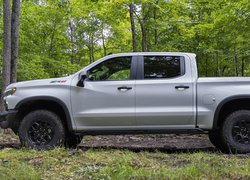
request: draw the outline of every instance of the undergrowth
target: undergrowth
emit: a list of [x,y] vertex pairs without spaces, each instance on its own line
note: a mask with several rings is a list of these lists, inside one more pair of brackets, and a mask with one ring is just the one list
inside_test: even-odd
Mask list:
[[49,151],[39,151],[24,149],[6,148],[1,150],[0,151],[0,179],[194,179],[250,179],[250,157],[247,155],[226,155],[219,153],[196,152],[192,153],[174,153],[152,152],[134,152],[126,150],[120,150],[106,149],[98,150],[90,149],[86,151],[78,149],[79,150],[70,150],[59,148]]

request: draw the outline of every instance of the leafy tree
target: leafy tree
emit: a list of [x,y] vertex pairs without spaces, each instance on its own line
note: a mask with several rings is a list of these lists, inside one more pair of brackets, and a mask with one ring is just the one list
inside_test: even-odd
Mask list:
[[[90,63],[111,52],[113,53],[137,51],[178,51],[193,52],[197,54],[197,58],[200,76],[243,76],[250,75],[249,62],[250,50],[250,35],[249,18],[250,6],[248,0],[187,0],[115,0],[111,1],[99,0],[92,1],[66,0],[29,0],[27,1],[22,1],[22,8],[20,19],[20,37],[19,60],[17,74],[18,81],[30,79],[44,78],[64,76],[75,72]],[[0,24],[3,28],[3,17],[0,15]],[[1,5],[0,14],[4,13]],[[3,29],[0,29],[1,35],[3,34]],[[1,41],[0,47],[4,47]]]

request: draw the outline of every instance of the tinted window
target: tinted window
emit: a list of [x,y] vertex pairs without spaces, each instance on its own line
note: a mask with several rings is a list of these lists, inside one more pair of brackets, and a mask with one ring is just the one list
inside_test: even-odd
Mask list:
[[117,57],[119,58],[115,58],[107,60],[97,65],[89,70],[89,79],[92,81],[96,81],[115,80],[129,80],[130,78],[130,73],[131,61],[132,57]]
[[176,77],[181,75],[181,57],[179,56],[145,56],[144,59],[144,79],[152,79],[169,78]]

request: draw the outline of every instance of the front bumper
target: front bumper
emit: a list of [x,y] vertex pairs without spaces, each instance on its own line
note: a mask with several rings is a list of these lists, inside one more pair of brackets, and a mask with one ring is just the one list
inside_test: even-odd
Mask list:
[[11,128],[12,126],[14,120],[15,122],[16,116],[18,112],[17,110],[8,110],[7,112],[1,113],[0,114],[0,128],[7,129],[7,128]]

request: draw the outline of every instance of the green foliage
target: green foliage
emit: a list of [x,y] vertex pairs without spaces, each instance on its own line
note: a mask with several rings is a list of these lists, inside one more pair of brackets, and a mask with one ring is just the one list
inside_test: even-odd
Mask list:
[[[142,36],[139,20],[143,20],[145,23],[147,40],[147,46],[149,51],[176,51],[193,52],[197,54],[200,76],[231,76],[250,75],[249,65],[250,51],[250,5],[249,0],[241,0],[237,1],[231,0],[191,0],[187,1],[183,0],[138,0],[134,1],[128,0],[118,0],[108,1],[100,0],[96,1],[62,0],[41,0],[37,1],[29,0],[21,2],[20,31],[20,42],[18,72],[18,81],[33,79],[64,76],[79,70],[90,63],[111,52],[115,53],[132,51],[132,42],[129,11],[129,4],[134,3],[136,12],[134,12],[138,50],[142,50],[141,40]],[[0,26],[3,27],[2,12],[2,0],[0,5]],[[3,28],[0,28],[0,38],[3,33]],[[0,53],[2,50],[2,40],[0,43]]]
[[0,170],[0,179],[9,180],[17,179],[24,180],[36,180],[41,179],[41,174],[35,170],[35,168],[24,162],[13,161],[9,162],[7,160],[2,162],[0,161],[0,165],[1,163]]
[[130,76],[130,70],[123,70],[119,71],[111,75],[108,79],[109,80],[126,80],[127,79],[128,80]]

